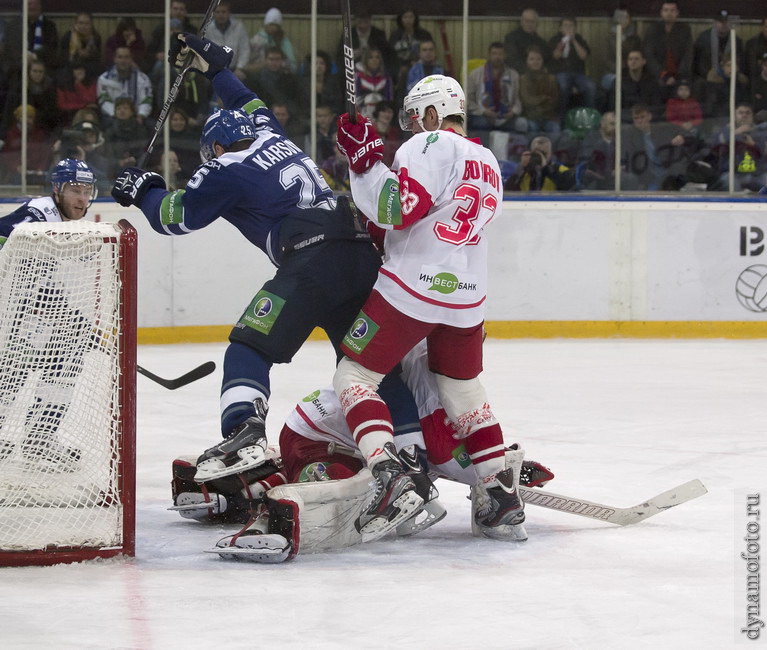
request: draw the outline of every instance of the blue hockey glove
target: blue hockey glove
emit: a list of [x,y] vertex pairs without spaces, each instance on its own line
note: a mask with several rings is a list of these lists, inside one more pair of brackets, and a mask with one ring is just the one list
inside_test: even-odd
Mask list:
[[176,34],[172,40],[168,56],[170,64],[180,68],[190,63],[191,69],[200,72],[211,80],[220,71],[229,67],[233,56],[232,48],[216,44],[206,38],[202,38],[190,33]]
[[150,172],[134,167],[130,167],[123,170],[117,178],[111,191],[111,194],[115,201],[125,208],[134,205],[140,208],[146,194],[151,188],[156,187],[166,189],[166,184],[163,178],[158,173]]

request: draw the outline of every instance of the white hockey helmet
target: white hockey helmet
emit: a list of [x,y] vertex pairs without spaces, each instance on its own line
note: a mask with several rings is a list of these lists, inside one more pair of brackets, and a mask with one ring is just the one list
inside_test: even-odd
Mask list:
[[404,99],[403,108],[400,114],[400,125],[403,130],[410,131],[415,121],[423,128],[422,118],[427,108],[432,105],[436,110],[441,123],[447,116],[457,115],[465,116],[465,94],[459,83],[451,77],[435,74],[421,79],[409,92]]

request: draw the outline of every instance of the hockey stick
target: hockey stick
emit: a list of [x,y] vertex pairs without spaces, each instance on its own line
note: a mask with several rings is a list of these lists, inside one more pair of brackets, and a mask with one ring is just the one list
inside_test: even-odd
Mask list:
[[356,85],[354,63],[354,55],[352,35],[350,0],[341,0],[341,4],[343,23],[343,42],[345,86],[345,98],[346,108],[351,121],[357,123],[356,93]]
[[[189,55],[189,62],[179,71],[171,88],[156,122],[154,126],[154,131],[146,147],[144,152],[140,157],[137,163],[137,167],[143,168],[149,155],[151,155],[156,141],[163,127],[168,115],[170,108],[174,104],[182,83],[191,66],[192,57]],[[212,0],[203,19],[199,34],[201,38],[204,37],[208,24],[212,18],[214,12],[221,0]]]
[[638,505],[627,508],[608,506],[582,499],[577,499],[548,492],[537,488],[531,489],[520,486],[519,489],[525,503],[616,524],[622,526],[634,524],[676,506],[706,494],[707,490],[700,480],[695,479],[653,497]]
[[208,361],[179,377],[172,379],[165,379],[153,373],[138,365],[136,367],[137,372],[157,383],[169,390],[175,390],[207,376],[215,370],[216,366],[213,361]]

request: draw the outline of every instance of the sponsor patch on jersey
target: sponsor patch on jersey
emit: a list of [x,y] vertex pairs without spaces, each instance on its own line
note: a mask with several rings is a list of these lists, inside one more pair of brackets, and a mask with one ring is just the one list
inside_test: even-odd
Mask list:
[[265,335],[269,334],[285,303],[285,300],[278,296],[267,291],[261,290],[256,295],[240,320],[241,324],[251,328]]
[[184,221],[184,216],[183,197],[186,190],[176,190],[165,196],[162,201],[160,208],[160,215],[161,223],[166,226],[173,225],[181,225]]
[[257,110],[263,108],[267,108],[266,104],[260,99],[256,98],[248,102],[242,106],[241,110],[249,116]]
[[399,183],[392,179],[388,179],[385,184],[379,195],[378,208],[378,222],[382,224],[395,225],[401,225],[402,221]]
[[465,469],[471,465],[471,459],[464,445],[462,444],[452,450],[452,456],[461,467]]
[[359,315],[344,338],[343,343],[351,350],[359,354],[362,352],[373,337],[378,332],[379,326],[371,318],[361,311]]
[[424,154],[426,153],[430,145],[438,141],[439,137],[438,133],[434,132],[427,136],[426,140],[426,144],[420,153]]
[[316,390],[303,398],[302,401],[306,403],[312,402],[318,398],[320,394],[320,390]]
[[435,267],[428,267],[424,266],[421,270],[419,277],[417,288],[422,291],[429,291],[447,295],[468,299],[476,299],[478,288],[476,276],[464,273],[459,276],[454,273],[446,271],[441,271]]

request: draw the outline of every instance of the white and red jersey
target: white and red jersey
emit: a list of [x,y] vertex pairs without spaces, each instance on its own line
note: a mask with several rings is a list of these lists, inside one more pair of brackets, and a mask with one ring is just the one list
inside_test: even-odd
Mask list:
[[[428,369],[425,341],[414,348],[402,361],[403,377],[411,391],[418,407],[421,431],[395,436],[394,441],[398,450],[413,444],[426,450],[430,471],[468,485],[474,485],[478,479],[470,458],[462,442],[452,438],[453,429],[439,401],[436,382],[433,374]],[[304,398],[288,416],[285,425],[300,436],[319,442],[334,442],[354,451],[357,446],[348,427],[337,396],[331,386],[314,392]]]
[[450,130],[418,133],[398,148],[391,171],[380,161],[364,174],[351,173],[351,186],[355,203],[374,223],[386,229],[384,262],[375,287],[388,302],[401,312],[422,322],[439,323],[464,328],[476,325],[483,320],[487,281],[487,243],[483,230],[501,208],[502,194],[500,169],[492,153],[476,141],[461,136]]

